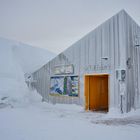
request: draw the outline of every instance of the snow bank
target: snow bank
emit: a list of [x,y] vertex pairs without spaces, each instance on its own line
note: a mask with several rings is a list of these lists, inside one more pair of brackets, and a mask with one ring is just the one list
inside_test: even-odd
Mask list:
[[[29,73],[34,71],[38,69],[43,65],[45,64],[50,60],[56,56],[55,54],[51,52],[46,49],[42,49],[42,48],[35,47],[22,43],[11,40],[6,39],[2,38],[0,38],[0,51],[5,51],[3,50],[7,51],[3,53],[4,55],[9,56],[8,52],[10,51],[11,52],[8,48],[8,46],[11,50],[12,48],[12,56],[13,54],[15,58],[16,56],[16,60],[20,65],[20,66],[22,69],[24,73]],[[9,59],[8,62],[10,63]]]
[[[40,95],[34,92],[34,93],[30,91],[29,90],[25,82],[24,76],[25,72],[30,72],[34,70],[43,64],[43,61],[45,64],[45,60],[49,60],[49,58],[52,58],[51,55],[45,56],[45,52],[43,49],[43,53],[41,53],[40,49],[32,47],[27,46],[24,44],[19,43],[0,38],[0,105],[7,104],[5,105],[16,106],[26,105],[29,104],[31,102],[37,101],[41,101],[41,99]],[[38,51],[39,55],[37,53]],[[42,62],[41,60],[42,57]],[[39,60],[40,62],[37,61]]]

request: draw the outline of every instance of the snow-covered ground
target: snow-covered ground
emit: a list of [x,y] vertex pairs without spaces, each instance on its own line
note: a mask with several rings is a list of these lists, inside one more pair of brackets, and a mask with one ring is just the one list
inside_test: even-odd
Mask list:
[[[3,140],[95,140],[109,139],[114,140],[139,140],[140,136],[140,124],[130,124],[128,121],[128,124],[119,123],[118,125],[114,124],[94,123],[99,120],[105,120],[110,118],[112,114],[97,113],[89,112],[85,112],[82,107],[75,105],[59,105],[61,104],[52,105],[47,103],[35,102],[26,107],[22,107],[11,108],[9,107],[0,109],[0,139]],[[134,111],[131,115],[131,121],[136,116],[140,118],[140,114]],[[120,115],[120,117],[124,120],[129,117],[125,116],[126,117]],[[113,118],[115,123],[114,116]]]

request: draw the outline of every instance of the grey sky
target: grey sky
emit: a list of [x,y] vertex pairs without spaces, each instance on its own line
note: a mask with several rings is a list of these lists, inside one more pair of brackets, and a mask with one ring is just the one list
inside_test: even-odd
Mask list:
[[133,18],[140,26],[140,0],[0,0],[0,36],[3,37],[16,40],[32,45],[40,47],[46,48],[56,53],[59,53],[65,49],[99,25],[106,20],[118,12],[122,9],[125,9]]

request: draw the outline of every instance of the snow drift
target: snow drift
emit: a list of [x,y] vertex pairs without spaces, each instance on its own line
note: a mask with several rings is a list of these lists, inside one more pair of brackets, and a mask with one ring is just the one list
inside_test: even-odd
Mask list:
[[[0,104],[3,105],[12,105],[10,106],[25,104],[29,103],[29,100],[32,99],[32,100],[35,99],[36,100],[38,98],[40,100],[39,94],[34,95],[34,97],[31,95],[34,94],[30,91],[29,90],[25,82],[24,75],[25,73],[29,73],[36,70],[36,69],[40,67],[48,61],[54,56],[54,54],[46,50],[45,50],[38,48],[33,47],[20,43],[14,41],[10,41],[6,39],[1,39],[0,37]],[[32,98],[28,97],[31,96],[32,96]]]

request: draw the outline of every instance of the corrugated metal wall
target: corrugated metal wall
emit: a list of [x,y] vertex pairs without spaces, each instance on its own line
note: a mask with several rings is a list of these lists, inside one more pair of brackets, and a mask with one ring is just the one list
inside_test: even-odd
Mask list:
[[136,46],[138,42],[139,46],[140,44],[140,28],[130,16],[126,14],[124,18],[125,18],[125,22],[126,40],[126,47],[127,45],[126,53],[127,55],[126,62],[129,63],[127,67],[127,101],[126,99],[127,105],[127,112],[131,110],[131,108],[137,109],[135,108],[140,108],[140,47]]
[[[135,87],[137,82],[135,82],[140,72],[140,67],[139,62],[140,59],[139,54],[134,53],[140,53],[140,51],[135,52],[133,47],[134,37],[137,33],[136,33],[139,27],[137,25],[125,12],[126,11],[121,11],[116,15],[111,18],[81,39],[70,47],[65,51],[60,54],[33,74],[34,79],[37,81],[34,86],[37,90],[43,97],[43,99],[54,103],[74,103],[84,105],[84,75],[88,74],[105,73],[109,74],[109,108],[113,107],[120,108],[120,89],[118,80],[116,78],[116,69],[128,69],[127,76],[125,83],[127,88],[124,96],[123,97],[123,111],[129,111],[131,107],[136,106],[134,102],[134,98],[140,97],[136,95]],[[66,65],[69,64],[74,64],[74,75],[79,75],[79,97],[55,97],[49,95],[50,89],[50,77],[54,75],[53,71],[55,66]],[[133,65],[131,69],[126,68],[126,62],[129,57],[133,60]],[[140,84],[140,79],[138,79],[138,84]],[[107,60],[102,59],[107,57]]]

